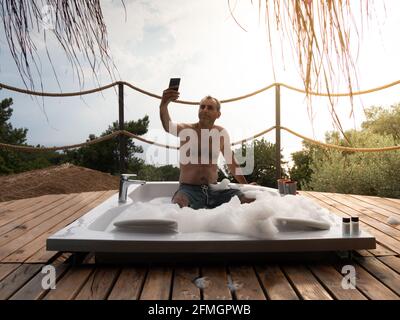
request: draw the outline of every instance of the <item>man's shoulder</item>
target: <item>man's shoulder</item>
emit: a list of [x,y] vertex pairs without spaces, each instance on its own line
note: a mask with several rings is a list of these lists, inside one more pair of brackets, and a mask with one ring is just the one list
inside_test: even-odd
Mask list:
[[214,129],[218,130],[219,134],[220,134],[224,137],[227,138],[225,137],[229,137],[229,133],[228,132],[224,127],[217,125],[216,126],[215,124]]
[[219,125],[215,125],[214,124],[213,129],[217,129],[219,131],[225,131],[227,130],[223,127]]
[[180,129],[195,128],[195,123],[178,123],[178,127],[182,128]]

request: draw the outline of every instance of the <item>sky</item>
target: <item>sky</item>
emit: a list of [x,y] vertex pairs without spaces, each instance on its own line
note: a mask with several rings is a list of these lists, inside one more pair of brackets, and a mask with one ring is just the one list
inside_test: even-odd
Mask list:
[[[150,92],[161,95],[171,77],[181,77],[180,99],[196,101],[209,94],[223,100],[252,92],[276,81],[302,88],[297,66],[288,46],[284,44],[283,51],[276,47],[275,56],[283,56],[285,61],[274,58],[275,79],[273,71],[269,45],[263,19],[259,20],[258,1],[232,1],[235,17],[245,31],[232,19],[227,0],[195,0],[143,1],[125,0],[126,14],[119,0],[103,0],[102,5],[108,32],[109,47],[121,79]],[[90,134],[100,135],[114,121],[118,120],[118,96],[113,89],[81,97],[39,99],[5,90],[0,90],[0,99],[12,97],[14,101],[11,123],[15,127],[28,128],[28,143],[34,145],[59,146],[84,142]],[[375,12],[379,22],[366,25],[357,62],[359,73],[359,89],[369,89],[400,79],[400,43],[398,39],[400,3],[395,0],[386,0],[386,14],[381,11]],[[273,89],[250,98],[222,105],[222,116],[215,122],[226,128],[233,140],[251,136],[275,124],[275,94]],[[311,122],[304,95],[281,88],[281,124],[306,136],[323,141],[325,132],[333,129],[331,117],[328,111],[329,101],[325,98],[312,98],[313,123]],[[136,120],[148,114],[150,120],[149,131],[144,137],[162,143],[177,145],[177,139],[163,131],[159,117],[159,101],[125,87],[125,120]],[[389,106],[400,101],[398,86],[354,99],[355,118],[350,118],[350,101],[346,98],[338,98],[337,109],[344,129],[359,128],[364,119],[363,108],[373,105]],[[50,40],[48,44],[63,92],[76,91],[81,89],[62,51]],[[0,82],[19,87],[23,85],[5,42],[4,33],[0,28]],[[178,152],[145,145],[146,152],[142,156],[147,162],[159,165],[178,163]],[[42,79],[45,92],[56,92],[60,90],[45,56],[44,45],[38,36],[38,51],[43,63]],[[172,103],[169,108],[172,120],[176,122],[197,122],[197,107]],[[290,153],[301,149],[301,140],[282,131],[282,148],[286,160],[290,162]],[[103,69],[98,75],[103,86],[111,81]],[[97,86],[88,73],[83,90]],[[268,141],[275,142],[274,132],[264,135]]]

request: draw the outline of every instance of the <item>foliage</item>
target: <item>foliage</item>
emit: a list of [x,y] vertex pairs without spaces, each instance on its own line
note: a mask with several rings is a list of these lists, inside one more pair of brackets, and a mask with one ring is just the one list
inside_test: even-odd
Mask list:
[[149,181],[178,181],[180,172],[179,168],[175,167],[171,165],[166,165],[158,167],[156,167],[152,165],[145,164],[139,169],[138,174],[138,179]]
[[254,168],[251,174],[245,176],[248,182],[257,182],[257,184],[264,186],[272,187],[276,187],[276,183],[275,144],[268,142],[263,138],[260,140],[254,140],[254,144],[243,144],[241,148],[234,151],[236,158],[240,159],[242,154],[243,156],[247,155],[254,156]]
[[[0,13],[2,21],[4,35],[12,57],[25,84],[30,83],[31,87],[34,87],[35,72],[41,78],[42,60],[38,53],[43,46],[43,39],[46,51],[46,55],[58,81],[51,56],[55,48],[50,49],[47,42],[48,38],[53,38],[64,51],[72,69],[76,74],[81,85],[85,77],[83,61],[88,63],[93,77],[97,77],[99,66],[103,65],[112,77],[113,75],[114,65],[109,53],[107,30],[105,23],[100,0],[82,1],[33,0],[1,0],[0,5]],[[39,38],[36,33],[43,34]],[[49,37],[50,33],[54,37]]]
[[[299,181],[302,188],[312,190],[365,195],[374,195],[400,198],[400,151],[362,153],[328,150],[303,142],[303,150],[292,154],[294,164],[289,171],[292,179]],[[352,147],[378,148],[397,145],[400,141],[400,103],[392,105],[389,109],[378,106],[373,106],[365,110],[366,120],[362,124],[362,131],[351,130],[345,133]],[[349,146],[348,142],[341,138],[339,132],[327,132],[325,139],[327,143],[345,146]]]
[[303,150],[297,152],[291,153],[294,164],[289,170],[289,175],[291,179],[297,181],[297,188],[301,190],[305,188],[306,185],[310,183],[311,177],[313,172],[310,166],[312,162],[312,153],[316,151],[311,145],[304,141],[303,142]]
[[[310,167],[312,171],[311,180],[308,187],[314,190],[332,192],[366,195],[373,195],[400,198],[400,151],[396,151],[371,153],[342,152],[333,150],[314,152]],[[374,133],[369,130],[357,131],[354,130],[347,133],[353,145],[360,147],[379,147],[393,146],[395,142],[392,136],[386,135],[381,135]],[[339,144],[345,144],[342,139]]]
[[[73,150],[66,150],[62,153],[52,151],[48,152],[30,152],[14,151],[10,149],[0,149],[0,175],[4,175],[39,169],[68,162],[81,166],[113,174],[119,174],[119,140],[115,138],[97,144],[86,146]],[[141,175],[147,180],[158,180],[162,181],[175,180],[179,180],[179,169],[171,166],[165,166],[157,168],[150,165],[144,165],[144,161],[134,156],[143,151],[141,146],[137,146],[130,138],[127,143],[127,155],[126,159],[127,167],[127,172],[135,173],[142,172]],[[14,128],[10,122],[13,111],[11,107],[13,103],[12,99],[4,99],[0,104],[0,142],[8,144],[28,146],[26,142],[27,138],[28,129],[24,128]],[[136,121],[130,121],[125,123],[125,130],[138,135],[146,134],[149,123],[148,115]],[[119,129],[117,121],[115,122],[100,136],[105,136]],[[97,137],[91,133],[87,141],[93,140]],[[42,147],[38,145],[35,147]]]
[[[109,173],[114,175],[119,173],[119,160],[120,156],[119,147],[119,139],[115,139],[115,138],[94,144],[82,147],[76,150],[66,151],[68,161],[77,165]],[[127,155],[125,161],[127,164],[127,172],[137,173],[144,163],[144,161],[135,157],[135,153],[139,153],[143,152],[143,147],[135,145],[132,139],[127,140]],[[146,116],[136,121],[131,121],[125,122],[125,130],[137,135],[142,135],[146,133],[148,129],[149,121],[148,116]],[[114,122],[107,130],[99,136],[102,137],[119,130],[119,126],[118,122]],[[92,133],[87,141],[88,141],[98,138]]]
[[373,132],[382,135],[391,135],[397,143],[400,141],[400,103],[392,105],[388,110],[380,106],[373,106],[365,110],[366,117],[366,121],[362,123],[362,128],[371,130]]
[[[57,152],[52,152],[28,153],[4,149],[0,149],[0,175],[12,174],[30,170],[42,168],[57,164],[61,162],[61,157]],[[8,144],[29,146],[26,142],[28,129],[24,128],[13,128],[12,124],[9,121],[12,115],[13,111],[11,107],[13,103],[12,99],[5,99],[0,102],[0,142]]]

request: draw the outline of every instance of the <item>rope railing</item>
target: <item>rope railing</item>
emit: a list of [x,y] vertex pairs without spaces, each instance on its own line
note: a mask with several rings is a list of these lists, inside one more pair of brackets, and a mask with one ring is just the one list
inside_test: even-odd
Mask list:
[[[35,147],[15,145],[0,143],[0,148],[11,150],[31,152],[41,152],[71,149],[102,142],[113,138],[116,136],[123,135],[146,143],[165,148],[179,150],[178,146],[165,145],[151,140],[149,140],[124,130],[119,130],[110,134],[79,144],[56,147]],[[348,147],[325,143],[309,138],[290,129],[283,126],[279,128],[291,134],[320,147],[351,152],[383,152],[400,150],[400,146],[393,146],[377,148],[366,148]],[[254,136],[231,143],[232,146],[248,142],[253,140],[277,128],[277,126],[273,126],[256,134]]]
[[119,82],[115,82],[108,85],[97,88],[84,91],[71,92],[67,93],[57,93],[41,92],[24,89],[23,89],[0,83],[0,88],[1,88],[16,92],[26,94],[37,96],[48,97],[65,97],[80,96],[94,93],[108,89],[113,87],[117,85],[118,83]]
[[66,150],[85,146],[94,144],[111,139],[112,138],[119,135],[120,134],[119,130],[114,132],[108,135],[91,140],[84,143],[63,146],[57,147],[34,147],[28,146],[14,145],[2,143],[0,143],[0,148],[11,150],[30,152],[44,152],[62,150]]
[[[163,144],[149,140],[124,130],[119,130],[112,133],[83,143],[56,147],[35,147],[0,143],[0,148],[11,150],[30,152],[42,152],[72,149],[94,144],[109,140],[117,136],[126,136],[146,143],[165,148],[179,150],[179,146],[174,146]],[[400,146],[394,146],[378,148],[366,148],[348,147],[321,142],[310,138],[296,132],[288,128],[281,126],[278,121],[276,125],[260,132],[253,136],[231,143],[232,146],[245,143],[253,140],[275,129],[281,129],[310,143],[325,148],[353,152],[380,152],[400,150]],[[0,83],[0,87],[9,90],[21,93],[39,96],[56,97],[63,97],[80,96],[90,94],[108,89],[118,85],[120,90],[124,85],[143,94],[159,99],[163,98],[158,95],[142,89],[127,82],[123,81],[117,81],[110,84],[97,88],[89,90],[65,93],[56,93],[40,92],[18,88],[6,84]],[[306,91],[283,83],[273,83],[259,90],[238,97],[222,100],[221,103],[226,103],[241,100],[258,94],[274,87],[278,90],[281,86],[300,93],[317,96],[333,96],[338,97],[360,95],[374,92],[385,89],[400,84],[400,80],[398,80],[376,88],[348,93],[322,93],[310,91]],[[197,105],[199,102],[191,101],[177,100],[176,103],[191,105]]]
[[[337,97],[341,97],[361,95],[370,93],[386,89],[396,85],[400,84],[400,80],[399,80],[374,88],[365,90],[356,91],[349,93],[323,93],[312,91],[308,91],[291,86],[284,83],[273,83],[265,87],[250,93],[236,97],[223,100],[221,100],[221,103],[227,103],[242,100],[256,95],[277,86],[281,86],[294,91],[305,94],[314,96]],[[97,88],[88,90],[65,93],[55,93],[41,92],[18,88],[6,84],[0,83],[0,88],[25,94],[50,97],[65,97],[80,96],[90,94],[108,89],[121,84],[125,85],[128,87],[141,93],[158,99],[162,98],[161,96],[150,92],[133,85],[131,83],[123,81],[117,81],[110,84]],[[189,105],[197,105],[199,101],[193,101],[177,100],[173,102]]]
[[324,143],[307,137],[296,132],[288,128],[281,126],[280,128],[302,139],[307,141],[312,144],[322,147],[330,149],[334,149],[343,151],[356,152],[382,152],[400,150],[400,146],[393,146],[377,148],[367,148],[347,147],[343,146]]

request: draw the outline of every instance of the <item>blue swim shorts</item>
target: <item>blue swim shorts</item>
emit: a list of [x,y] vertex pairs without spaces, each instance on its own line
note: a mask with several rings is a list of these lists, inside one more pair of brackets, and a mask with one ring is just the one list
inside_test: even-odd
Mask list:
[[196,209],[205,208],[209,209],[217,207],[224,203],[229,202],[233,196],[237,196],[239,197],[243,195],[241,191],[237,189],[213,190],[209,185],[195,185],[183,183],[180,183],[178,190],[175,193],[173,197],[179,192],[183,193],[188,197],[189,203],[189,207]]

